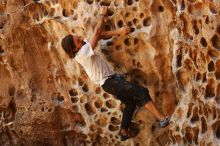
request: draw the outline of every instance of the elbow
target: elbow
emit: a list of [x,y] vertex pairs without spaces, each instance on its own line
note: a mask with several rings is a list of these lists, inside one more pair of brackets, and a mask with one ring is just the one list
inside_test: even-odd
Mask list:
[[95,32],[95,34],[99,39],[102,34],[102,31],[103,30],[99,29]]

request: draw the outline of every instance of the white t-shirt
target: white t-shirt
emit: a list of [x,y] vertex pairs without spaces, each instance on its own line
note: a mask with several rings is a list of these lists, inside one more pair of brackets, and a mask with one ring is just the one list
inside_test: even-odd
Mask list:
[[90,43],[86,40],[83,40],[87,43],[81,47],[81,48],[77,53],[75,57],[75,59],[78,63],[82,65],[90,79],[91,80],[97,84],[103,85],[106,79],[108,79],[111,75],[115,74],[115,73],[105,61],[98,55],[94,52],[92,48]]

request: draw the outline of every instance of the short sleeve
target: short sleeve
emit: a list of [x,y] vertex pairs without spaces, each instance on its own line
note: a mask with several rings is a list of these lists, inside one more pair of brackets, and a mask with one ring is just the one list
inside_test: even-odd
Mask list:
[[88,57],[90,57],[94,55],[94,52],[89,42],[88,42],[84,45],[83,45],[76,55],[75,58],[76,60],[80,60],[84,59]]

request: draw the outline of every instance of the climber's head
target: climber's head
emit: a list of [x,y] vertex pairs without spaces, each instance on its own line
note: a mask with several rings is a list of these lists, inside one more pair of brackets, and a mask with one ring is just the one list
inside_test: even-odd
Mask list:
[[62,47],[69,56],[71,58],[75,57],[75,55],[80,49],[83,45],[84,43],[83,39],[80,36],[68,35],[63,38],[61,43]]

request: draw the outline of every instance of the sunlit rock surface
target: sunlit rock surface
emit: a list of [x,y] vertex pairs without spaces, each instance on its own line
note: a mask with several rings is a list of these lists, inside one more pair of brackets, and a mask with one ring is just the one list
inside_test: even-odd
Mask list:
[[[220,59],[219,55],[220,45],[220,0],[214,0],[84,0],[0,0],[0,145],[8,146],[15,145],[22,145],[39,146],[43,145],[58,146],[85,146],[89,145],[100,146],[114,145],[123,146],[163,146],[167,145],[184,146],[218,146],[220,142],[220,119],[219,115],[220,93]],[[116,36],[100,42],[101,49],[96,49],[110,64],[116,71],[132,82],[136,82],[148,88],[152,97],[160,111],[168,115],[172,115],[170,128],[160,129],[158,123],[153,115],[141,107],[134,116],[134,121],[140,124],[141,131],[137,137],[121,142],[118,135],[122,115],[123,105],[111,95],[104,92],[101,88],[90,81],[82,67],[73,60],[69,59],[61,47],[60,43],[63,37],[70,33],[77,34],[89,39],[97,23],[99,13],[98,8],[100,4],[109,5],[108,16],[105,26],[105,30],[115,30],[126,25],[131,27],[132,32],[127,36]]]

